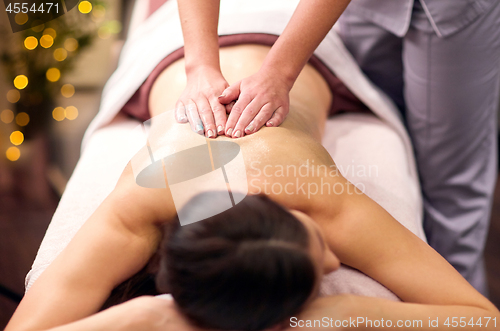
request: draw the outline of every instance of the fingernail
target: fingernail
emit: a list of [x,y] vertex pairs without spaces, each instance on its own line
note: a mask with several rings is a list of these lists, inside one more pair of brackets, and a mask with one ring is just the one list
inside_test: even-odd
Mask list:
[[223,126],[221,125],[220,124],[217,128],[217,133],[220,134],[221,134],[223,130]]
[[180,122],[184,122],[188,120],[187,119],[184,115],[180,115],[178,118],[179,123]]
[[245,130],[249,132],[253,132],[254,130],[254,128],[253,124],[250,124]]
[[208,130],[207,134],[209,138],[213,138],[215,135],[213,131],[212,130]]
[[269,121],[267,122],[268,126],[274,126],[273,122],[271,121]]
[[202,134],[203,134],[203,126],[199,124],[195,126],[197,127],[195,128],[197,133]]
[[223,94],[218,97],[218,98],[222,98],[226,96],[227,95]]
[[241,134],[240,130],[237,130],[234,135],[235,138],[239,138],[241,135]]
[[227,136],[231,136],[231,134],[233,131],[233,129],[231,128],[227,130],[226,133]]

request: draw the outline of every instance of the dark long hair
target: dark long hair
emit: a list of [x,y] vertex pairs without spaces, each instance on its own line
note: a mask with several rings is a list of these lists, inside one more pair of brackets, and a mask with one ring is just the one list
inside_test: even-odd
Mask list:
[[[171,293],[178,307],[192,322],[202,327],[229,330],[261,330],[275,325],[299,312],[311,295],[315,287],[317,276],[309,252],[309,237],[305,226],[289,212],[262,194],[246,197],[235,206],[221,213],[198,222],[183,226],[176,220],[167,223],[163,240],[159,248],[157,257],[159,262],[156,269],[156,288],[159,293]],[[199,213],[200,209],[209,209],[227,197],[227,193],[207,192],[199,195],[190,200],[185,207],[188,212]],[[120,285],[130,290],[144,285],[136,284],[142,281],[151,284],[152,278],[146,267],[134,285]]]

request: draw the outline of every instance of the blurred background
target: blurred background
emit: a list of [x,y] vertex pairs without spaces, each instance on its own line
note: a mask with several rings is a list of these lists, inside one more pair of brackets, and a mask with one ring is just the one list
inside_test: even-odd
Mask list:
[[[33,23],[29,29],[13,34],[3,4],[0,5],[0,215],[0,328],[3,329],[16,307],[24,291],[24,278],[31,266],[38,248],[67,182],[79,158],[81,140],[86,128],[98,110],[102,88],[114,69],[129,26],[134,0],[91,0],[79,2],[76,8],[59,18],[41,25]],[[500,234],[500,186],[497,182],[490,232],[486,249],[486,259],[491,300],[500,308],[500,243],[498,239]],[[29,24],[27,17],[18,14],[14,17],[17,25]]]
[[[24,278],[34,259],[38,248],[67,182],[79,158],[81,141],[86,128],[97,112],[103,86],[116,67],[119,53],[126,35],[134,0],[79,1],[78,6],[61,17],[41,25],[32,24],[32,28],[12,34],[4,4],[0,4],[0,330],[6,325],[24,291]],[[14,21],[20,25],[29,24],[27,17],[17,14]]]

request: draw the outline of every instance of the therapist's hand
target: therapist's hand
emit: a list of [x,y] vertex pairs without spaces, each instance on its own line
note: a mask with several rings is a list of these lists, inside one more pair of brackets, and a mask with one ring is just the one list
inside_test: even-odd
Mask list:
[[176,105],[175,112],[176,120],[181,123],[189,122],[193,131],[211,138],[215,138],[219,134],[223,134],[227,118],[225,105],[221,104],[219,97],[225,89],[229,86],[219,70],[211,67],[202,67],[190,72],[187,76],[187,85]]
[[231,104],[232,101],[237,101],[233,105],[228,107],[229,115],[226,123],[225,130],[225,135],[235,138],[240,138],[247,134],[251,134],[259,130],[262,126],[275,127],[280,125],[284,120],[289,110],[289,92],[294,84],[282,78],[279,73],[268,69],[266,70],[262,69],[258,72],[232,85],[223,91],[218,100],[223,104]]

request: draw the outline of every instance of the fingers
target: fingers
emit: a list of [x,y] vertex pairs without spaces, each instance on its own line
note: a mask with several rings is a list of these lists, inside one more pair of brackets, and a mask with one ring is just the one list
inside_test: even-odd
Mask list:
[[277,109],[276,110],[270,119],[266,122],[266,126],[269,127],[276,127],[282,124],[288,113],[288,109],[284,106],[282,106]]
[[275,106],[269,103],[265,105],[264,105],[258,115],[252,120],[250,122],[245,128],[245,134],[251,134],[257,131],[265,124],[267,120],[269,120],[273,114]]
[[[210,100],[210,105],[213,113],[213,117],[215,120],[215,125],[216,135],[219,135],[224,134],[226,125],[226,118],[227,120],[226,111],[226,106],[222,105],[218,100],[217,98],[212,98],[214,99]],[[207,135],[210,139],[211,137]]]
[[218,97],[218,101],[223,104],[228,104],[232,101],[237,100],[240,94],[240,81],[232,85],[227,88],[222,92],[221,96]]
[[240,117],[245,109],[252,100],[249,97],[241,96],[232,107],[230,111],[230,114],[227,120],[225,134],[230,137],[237,138],[241,137],[245,134],[241,128],[237,133],[235,127]]
[[175,118],[177,122],[182,123],[186,123],[188,120],[186,114],[186,108],[182,101],[178,101],[178,102],[175,108]]
[[186,108],[186,112],[187,118],[193,131],[199,134],[203,134],[204,130],[203,125],[198,112],[197,105],[190,98],[189,102],[185,108]]
[[[259,122],[263,121],[257,129],[261,127],[264,122],[270,119],[274,110],[272,104],[265,104],[261,101],[255,99],[250,103],[249,103],[242,113],[237,122],[235,126],[233,136],[238,138],[244,136],[246,132],[253,133],[255,130],[255,128],[249,128],[249,124],[257,117]],[[254,124],[258,124],[255,121]]]
[[232,102],[228,104],[225,107],[227,115],[228,114],[230,114],[230,113],[232,109],[232,108],[236,102],[237,101],[232,101]]
[[196,104],[200,118],[204,128],[205,135],[210,138],[216,138],[216,129],[213,111],[211,106],[209,102],[206,98],[201,98],[196,100]]

